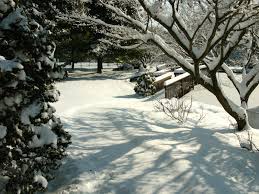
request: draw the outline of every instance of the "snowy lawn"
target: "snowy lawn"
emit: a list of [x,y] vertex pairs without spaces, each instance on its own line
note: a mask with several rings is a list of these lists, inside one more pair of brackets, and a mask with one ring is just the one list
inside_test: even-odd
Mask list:
[[[188,94],[187,96],[192,96],[194,100],[208,104],[219,106],[221,107],[220,103],[217,100],[215,96],[208,91],[204,89],[201,85],[197,85],[196,87],[195,85],[195,90]],[[218,75],[222,86],[224,91],[230,99],[232,99],[236,104],[240,105],[240,102],[239,95],[233,85],[229,80],[227,77],[227,75],[223,73],[219,73]],[[248,102],[248,107],[251,108],[258,107],[259,105],[259,97],[258,99],[259,93],[259,87],[257,87],[251,95]],[[236,74],[237,77],[240,81],[241,79],[241,74]]]
[[[49,193],[57,194],[74,193],[122,194],[135,193],[139,194],[178,193],[226,193],[230,194],[245,193],[259,193],[259,155],[239,148],[239,143],[230,126],[229,116],[219,107],[194,102],[192,112],[188,121],[185,125],[180,125],[166,117],[163,113],[154,111],[154,105],[157,99],[163,96],[162,92],[152,97],[146,98],[141,98],[135,95],[132,84],[126,81],[127,74],[120,75],[119,71],[114,75],[105,71],[104,75],[90,74],[86,77],[73,78],[69,81],[58,83],[57,86],[62,95],[59,102],[55,105],[58,113],[60,114],[65,127],[71,133],[73,143],[68,150],[68,157],[62,162],[64,163],[56,173],[56,179],[49,183]],[[202,108],[206,116],[200,123],[196,122]],[[254,138],[258,143],[259,132],[255,131]],[[195,92],[192,98],[195,99]]]

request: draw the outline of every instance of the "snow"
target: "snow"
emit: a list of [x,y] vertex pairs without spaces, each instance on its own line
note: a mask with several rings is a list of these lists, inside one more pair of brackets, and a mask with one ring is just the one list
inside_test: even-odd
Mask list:
[[34,178],[34,182],[40,184],[43,188],[47,188],[48,182],[45,177],[44,177],[41,175],[35,175]]
[[62,79],[64,76],[64,72],[60,73],[62,72],[50,72],[49,74],[49,78],[50,77],[54,79]]
[[27,18],[22,15],[22,10],[23,12],[22,8],[16,8],[15,11],[12,12],[0,22],[0,28],[4,29],[5,30],[10,30],[12,27],[12,25],[17,25],[18,23],[21,25],[19,25],[21,28],[22,26],[23,30],[27,31],[28,29],[28,27]]
[[56,88],[54,88],[50,90],[47,90],[44,94],[46,97],[51,99],[51,101],[58,101],[59,99],[59,92],[60,91],[56,90]]
[[174,70],[174,73],[178,74],[182,74],[187,72],[181,68],[178,68]]
[[51,69],[53,69],[55,64],[55,61],[53,61],[47,56],[42,56],[40,57],[42,58],[38,59],[46,65],[51,67]]
[[158,77],[157,76],[155,81],[158,82],[165,79],[171,77],[169,78],[174,78],[175,77],[174,72],[170,72],[166,73]]
[[[194,100],[208,104],[217,106],[221,107],[220,103],[217,101],[216,97],[207,90],[202,87],[203,86],[198,85],[196,87],[195,85],[195,90],[192,90],[191,93],[187,94],[187,96],[192,96]],[[228,79],[226,74],[222,73],[218,73],[217,77],[218,75],[219,82],[221,85],[225,94],[229,97],[228,98],[232,99],[235,104],[240,105],[240,98],[238,93],[231,82]],[[249,109],[255,107],[257,107],[259,104],[259,97],[258,99],[259,93],[259,87],[257,87],[253,93],[251,95],[248,102],[248,107]],[[242,75],[238,74],[236,74],[236,78],[239,80],[240,80]]]
[[2,139],[6,136],[7,132],[7,127],[2,125],[0,125],[0,139]]
[[[186,73],[185,69],[184,71],[183,68],[180,67],[180,68],[175,69],[174,72],[176,74],[181,74]],[[200,65],[199,68],[201,70],[206,68],[206,66],[204,65]]]
[[165,81],[164,85],[167,86],[172,84],[180,80],[189,76],[190,76],[190,74],[186,72],[187,73],[184,73],[178,76],[172,78],[172,79]]
[[259,121],[258,123],[259,119],[259,111],[258,106],[257,108],[253,108],[248,110],[247,112],[249,120],[249,125],[250,123],[251,127],[259,129]]
[[23,69],[23,67],[20,63],[13,61],[8,60],[4,60],[4,58],[0,58],[0,71],[3,72],[12,71],[14,69]]
[[17,92],[14,96],[6,97],[4,97],[4,102],[7,106],[11,106],[16,105],[14,104],[20,105],[21,101],[22,103],[22,98],[23,98],[21,94],[17,94]]
[[165,64],[160,64],[156,66],[156,69],[159,71],[164,69],[168,69],[168,67],[171,67],[169,65]]
[[18,79],[23,81],[26,80],[26,74],[24,70],[21,70],[17,75]]
[[160,76],[165,74],[169,72],[172,72],[172,69],[170,68],[166,68],[168,69],[164,69],[157,71],[156,70],[153,74],[156,76]]
[[54,147],[58,146],[57,145],[57,138],[56,134],[52,131],[51,132],[52,126],[52,122],[50,119],[49,123],[40,125],[41,126],[32,126],[32,128],[35,133],[35,134],[32,138],[32,140],[29,145],[29,147],[33,148],[45,146],[43,145],[50,145],[50,144]]
[[40,103],[39,103],[35,101],[26,108],[22,110],[21,116],[21,120],[23,124],[31,124],[30,119],[31,118],[33,118],[37,116],[40,112],[42,108]]
[[[227,193],[231,194],[244,193],[259,193],[258,181],[259,159],[256,154],[240,148],[238,141],[230,126],[230,118],[221,107],[200,103],[195,100],[195,92],[193,96],[193,106],[187,123],[180,125],[175,121],[169,119],[163,113],[154,111],[156,100],[163,97],[163,91],[151,97],[141,98],[136,95],[133,90],[134,85],[125,80],[131,76],[118,72],[104,72],[103,75],[90,74],[83,77],[74,77],[67,81],[58,83],[57,87],[61,92],[60,100],[55,106],[62,119],[64,126],[72,135],[72,144],[68,149],[68,156],[59,170],[55,172],[56,179],[49,182],[47,194],[76,193],[108,193],[113,194],[118,193],[132,193],[136,194],[155,193]],[[259,145],[259,132],[254,130],[253,140]],[[199,122],[201,111],[206,116]]]
[[15,7],[15,2],[12,0],[1,0],[0,3],[0,13],[5,13],[11,8]]
[[3,189],[8,182],[9,181],[9,177],[5,176],[0,176],[0,190],[4,190]]

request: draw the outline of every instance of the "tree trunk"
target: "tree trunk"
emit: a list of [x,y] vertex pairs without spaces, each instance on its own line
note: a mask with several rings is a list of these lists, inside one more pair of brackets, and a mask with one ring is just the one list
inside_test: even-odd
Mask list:
[[73,60],[71,63],[71,67],[74,72],[74,64],[75,64]]
[[243,107],[244,105],[242,101],[242,106],[239,106],[235,104],[227,98],[224,94],[221,87],[218,85],[218,81],[216,75],[212,74],[210,74],[211,77],[213,82],[213,86],[212,87],[205,82],[199,82],[201,81],[196,79],[196,81],[202,85],[212,93],[216,96],[217,99],[220,103],[226,112],[229,114],[236,120],[237,124],[237,130],[240,131],[244,130],[249,126],[248,119],[247,115],[246,108]]
[[74,56],[74,48],[72,45],[71,52],[71,67],[74,72],[74,70],[75,66],[74,68],[75,63]]
[[241,105],[240,107],[236,105],[237,106],[232,105],[231,107],[229,100],[220,92],[218,94],[218,91],[215,95],[220,103],[227,113],[228,113],[236,120],[237,124],[237,130],[240,131],[245,130],[248,125],[249,125],[247,116],[246,109],[244,109]]
[[102,73],[103,65],[103,58],[101,57],[97,57],[97,73]]

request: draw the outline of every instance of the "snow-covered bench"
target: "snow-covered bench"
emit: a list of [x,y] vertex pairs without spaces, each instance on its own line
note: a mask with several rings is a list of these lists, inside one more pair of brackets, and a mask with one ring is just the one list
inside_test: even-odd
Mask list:
[[[174,71],[175,76],[176,76],[186,73],[186,72],[183,68],[179,67],[180,68],[176,68]],[[204,65],[202,65],[199,67],[201,71],[204,71],[206,68],[206,66]]]
[[189,73],[184,73],[180,75],[169,80],[165,81],[164,85],[165,89],[165,98],[167,98],[169,99],[173,97],[179,98],[181,97],[190,91],[190,90],[194,88],[195,83],[193,79]]
[[173,72],[169,72],[165,74],[158,77],[156,77],[155,84],[157,91],[158,91],[164,88],[164,82],[175,77]]

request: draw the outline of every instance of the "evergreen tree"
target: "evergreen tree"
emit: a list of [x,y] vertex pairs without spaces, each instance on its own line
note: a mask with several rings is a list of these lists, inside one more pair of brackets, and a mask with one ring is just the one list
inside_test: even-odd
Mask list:
[[[40,190],[46,189],[48,181],[53,178],[50,172],[50,170],[58,167],[60,159],[65,155],[64,150],[70,142],[70,135],[62,129],[62,125],[59,118],[54,115],[55,109],[48,103],[58,101],[59,94],[54,85],[54,80],[62,78],[63,74],[62,70],[56,63],[54,56],[56,45],[48,38],[53,23],[47,17],[40,9],[49,11],[53,9],[46,9],[38,6],[37,2],[27,1],[0,0],[0,106],[0,176],[4,176],[8,178],[8,182],[5,189],[7,193],[31,193]],[[43,6],[47,8],[53,5],[49,2],[44,2]]]

